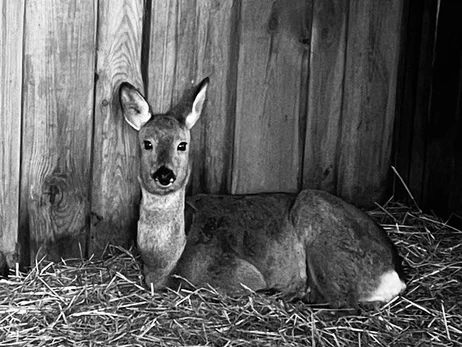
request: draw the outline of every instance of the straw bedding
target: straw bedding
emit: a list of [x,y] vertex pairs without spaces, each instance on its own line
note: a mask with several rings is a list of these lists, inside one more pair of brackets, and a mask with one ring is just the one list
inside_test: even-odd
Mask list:
[[385,305],[377,307],[362,307],[360,314],[353,312],[338,312],[320,307],[311,307],[301,302],[287,302],[275,295],[252,294],[240,297],[229,297],[209,288],[154,293],[142,286],[140,259],[131,251],[109,246],[106,259],[75,259],[54,263],[41,260],[27,273],[11,270],[9,278],[0,280],[0,346],[250,346],[344,346],[348,345],[367,346],[451,346],[462,345],[462,310],[460,302],[462,293],[462,232],[449,227],[436,218],[396,203],[389,203],[370,213],[386,228],[404,259],[408,288],[404,295]]

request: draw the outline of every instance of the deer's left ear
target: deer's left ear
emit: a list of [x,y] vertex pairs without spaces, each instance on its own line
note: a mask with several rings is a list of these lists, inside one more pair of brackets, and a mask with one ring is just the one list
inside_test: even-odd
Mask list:
[[196,88],[197,92],[194,99],[192,106],[191,112],[185,117],[185,124],[187,129],[191,129],[195,125],[201,114],[206,97],[206,92],[209,82],[209,78],[207,77],[199,83],[199,84]]

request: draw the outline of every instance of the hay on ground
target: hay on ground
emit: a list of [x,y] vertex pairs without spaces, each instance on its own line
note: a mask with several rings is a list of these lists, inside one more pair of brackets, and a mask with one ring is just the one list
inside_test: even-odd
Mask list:
[[9,278],[0,280],[0,346],[250,346],[350,346],[416,346],[420,345],[447,346],[462,345],[462,311],[460,303],[462,276],[462,232],[450,227],[438,219],[397,203],[390,203],[369,213],[380,221],[396,244],[404,259],[408,288],[404,295],[379,308],[365,308],[360,315],[346,314],[341,315],[332,310],[309,306],[301,302],[285,302],[276,295],[253,294],[240,297],[229,297],[209,288],[154,293],[143,286],[139,259],[131,251],[110,246],[105,260],[91,259],[62,260],[59,264],[41,260],[27,274],[12,270]]

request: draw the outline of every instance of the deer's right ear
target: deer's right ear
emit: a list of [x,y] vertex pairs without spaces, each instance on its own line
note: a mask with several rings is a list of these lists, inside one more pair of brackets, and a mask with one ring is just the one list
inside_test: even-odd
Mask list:
[[149,105],[145,99],[137,89],[128,82],[124,82],[120,85],[119,94],[119,98],[125,119],[135,130],[139,131],[144,124],[151,118],[151,114],[149,109]]

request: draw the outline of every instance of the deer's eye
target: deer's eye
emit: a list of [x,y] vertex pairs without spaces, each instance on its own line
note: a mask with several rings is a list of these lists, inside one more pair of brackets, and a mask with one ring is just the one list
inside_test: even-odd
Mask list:
[[153,148],[152,143],[149,141],[144,141],[144,146],[145,150],[152,150]]
[[186,142],[182,142],[178,145],[177,150],[180,151],[185,151],[187,147],[187,143]]

